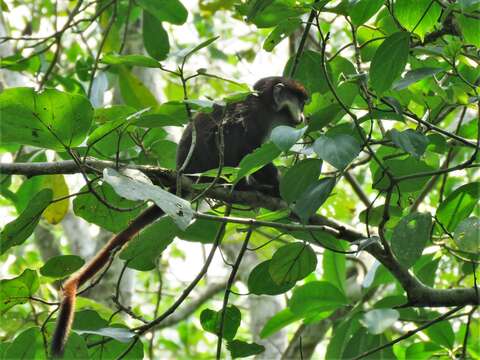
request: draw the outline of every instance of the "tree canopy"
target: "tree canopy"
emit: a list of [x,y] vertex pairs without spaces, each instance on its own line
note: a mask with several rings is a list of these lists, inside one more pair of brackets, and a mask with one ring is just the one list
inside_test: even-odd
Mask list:
[[[234,358],[416,359],[441,358],[480,359],[479,273],[480,249],[480,87],[480,0],[167,0],[99,0],[93,1],[1,0],[0,27],[0,208],[1,212],[0,359],[47,359],[63,280],[80,268],[110,236],[123,230],[153,202],[168,214],[146,228],[126,246],[114,253],[104,270],[80,290],[73,329],[66,346],[65,359]],[[236,168],[224,167],[207,171],[212,183],[197,183],[176,167],[175,158],[179,135],[196,114],[246,99],[255,80],[272,75],[282,75],[302,82],[310,96],[304,110],[306,121],[297,127],[277,126],[263,145],[245,157]],[[232,186],[272,161],[281,171],[279,199],[256,191],[238,191]],[[184,200],[180,188],[192,195]],[[177,195],[167,191],[176,186]]]

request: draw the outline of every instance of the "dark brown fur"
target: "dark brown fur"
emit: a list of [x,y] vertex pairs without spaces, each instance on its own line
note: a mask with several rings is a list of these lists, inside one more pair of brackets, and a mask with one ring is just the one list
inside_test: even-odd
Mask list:
[[[264,142],[275,124],[292,124],[292,118],[289,112],[285,110],[278,111],[274,110],[273,87],[279,83],[283,83],[286,89],[299,99],[306,100],[307,96],[304,88],[295,81],[279,77],[270,77],[259,80],[254,86],[257,94],[248,96],[244,101],[230,105],[225,109],[217,106],[211,114],[199,114],[195,117],[194,122],[197,132],[197,143],[190,161],[184,173],[199,173],[219,166],[219,152],[217,144],[217,133],[219,126],[223,121],[224,137],[224,166],[237,166],[243,157],[257,148]],[[74,316],[76,294],[79,287],[91,278],[106,265],[115,250],[119,249],[141,230],[163,215],[163,211],[156,206],[152,206],[141,214],[124,230],[115,236],[100,250],[98,254],[65,282],[63,288],[63,296],[57,321],[57,325],[52,338],[51,352],[53,357],[62,356]],[[270,185],[274,194],[278,194],[278,187],[277,170],[273,164],[269,164],[253,175],[256,181],[261,184]],[[185,130],[178,148],[177,159],[178,166],[182,165],[190,148],[192,133],[191,123]]]
[[[226,109],[217,105],[211,114],[198,114],[193,120],[196,130],[196,145],[191,159],[185,169],[185,173],[198,173],[219,167],[218,131],[220,124],[223,123],[224,143],[224,166],[238,166],[243,157],[262,145],[275,125],[295,125],[290,114],[285,108],[278,112],[274,109],[273,88],[276,84],[281,83],[295,96],[304,101],[309,97],[302,85],[293,80],[280,77],[270,77],[259,80],[253,87],[258,93],[249,95],[244,101],[228,105]],[[278,195],[278,179],[277,170],[272,164],[268,164],[252,176],[257,183],[269,186],[271,194]],[[178,148],[177,157],[177,165],[181,166],[186,158],[190,147],[192,135],[192,124],[189,124],[184,132]]]

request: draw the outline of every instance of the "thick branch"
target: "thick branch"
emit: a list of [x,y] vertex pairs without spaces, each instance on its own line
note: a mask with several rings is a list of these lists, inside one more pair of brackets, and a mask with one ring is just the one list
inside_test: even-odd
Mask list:
[[[387,254],[378,243],[374,243],[364,249],[379,261],[395,276],[407,293],[408,299],[408,306],[425,307],[435,307],[469,305],[480,305],[480,297],[476,294],[475,289],[435,289],[425,286],[406,269],[393,257]],[[234,191],[224,188],[213,188],[206,193],[208,197],[230,203],[237,203],[244,204],[254,207],[262,207],[273,211],[288,208],[287,204],[283,200],[265,195],[258,192]],[[0,164],[0,174],[13,174],[30,176],[54,174],[70,174],[81,172],[74,162],[69,160],[57,162],[31,163],[18,163]],[[320,215],[315,215],[310,220],[310,224],[325,226],[332,229],[331,233],[338,238],[351,242],[366,239],[365,235],[350,226]],[[176,176],[174,171],[153,166],[123,165],[123,167],[140,170],[150,177],[154,183],[170,186],[175,184]],[[99,172],[108,167],[116,167],[114,162],[89,159],[85,162],[85,172]],[[191,190],[191,181],[187,178],[182,178],[184,189]]]

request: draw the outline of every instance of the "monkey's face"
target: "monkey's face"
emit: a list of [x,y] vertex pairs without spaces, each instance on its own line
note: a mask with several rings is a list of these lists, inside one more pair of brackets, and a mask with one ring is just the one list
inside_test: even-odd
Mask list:
[[289,116],[289,121],[292,125],[296,125],[304,121],[303,109],[304,107],[305,99],[303,95],[294,92],[282,83],[277,83],[273,88],[273,93],[274,107],[275,111],[280,112],[287,112]]

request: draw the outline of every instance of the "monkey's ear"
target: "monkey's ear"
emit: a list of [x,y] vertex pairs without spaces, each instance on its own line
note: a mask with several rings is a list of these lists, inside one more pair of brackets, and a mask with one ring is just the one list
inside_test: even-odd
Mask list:
[[282,107],[283,101],[283,94],[285,87],[286,86],[282,83],[278,83],[274,85],[273,89],[273,93],[274,107],[276,111],[280,111]]

